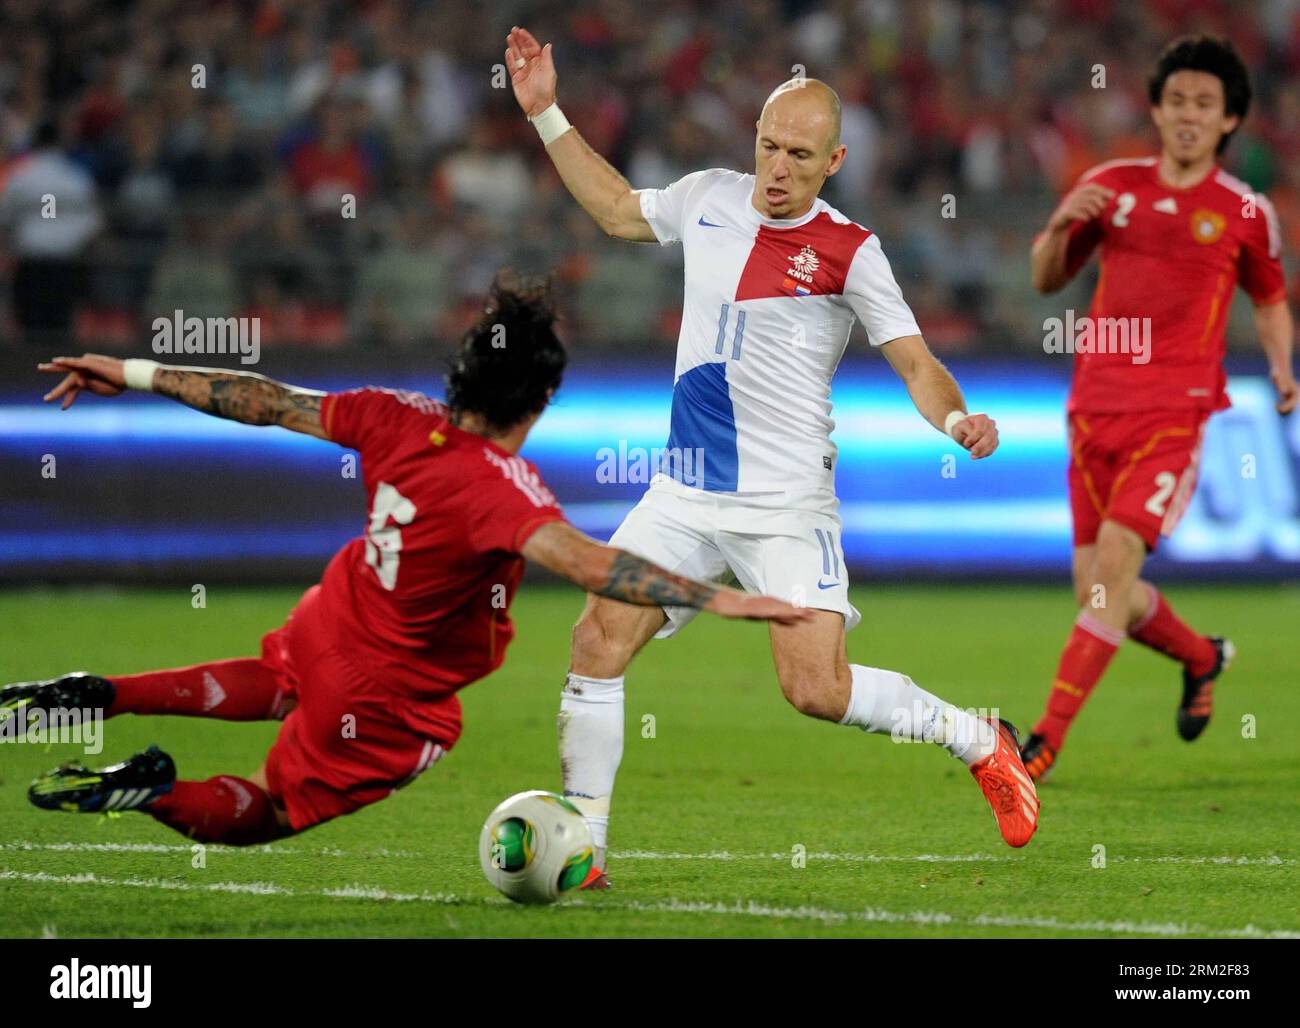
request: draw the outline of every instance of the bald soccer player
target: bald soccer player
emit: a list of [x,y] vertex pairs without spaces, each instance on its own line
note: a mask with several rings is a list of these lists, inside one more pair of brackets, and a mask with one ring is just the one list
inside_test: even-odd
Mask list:
[[[737,578],[746,590],[770,593],[816,609],[816,617],[798,626],[771,626],[770,639],[777,677],[786,700],[808,716],[899,738],[937,743],[967,764],[992,807],[1006,843],[1023,847],[1037,827],[1038,798],[1017,752],[1015,729],[1005,721],[981,720],[923,690],[899,672],[848,663],[844,633],[861,619],[850,600],[834,481],[837,450],[832,441],[830,385],[856,315],[905,385],[920,415],[979,459],[991,455],[999,444],[995,422],[984,414],[968,414],[958,383],[929,351],[875,235],[818,198],[822,185],[843,166],[839,99],[817,79],[788,80],[769,95],[757,124],[754,174],[713,168],[692,173],[665,188],[636,190],[588,145],[557,107],[553,52],[522,28],[513,28],[505,51],[515,94],[570,193],[607,234],[630,241],[683,244],[685,292],[666,456],[644,496],[615,533],[610,543],[682,574],[713,580]],[[590,823],[603,868],[611,797],[623,743],[625,668],[648,640],[675,635],[696,612],[682,607],[633,607],[590,594],[575,631],[558,721],[564,790]],[[591,887],[608,885],[604,876],[592,876]]]

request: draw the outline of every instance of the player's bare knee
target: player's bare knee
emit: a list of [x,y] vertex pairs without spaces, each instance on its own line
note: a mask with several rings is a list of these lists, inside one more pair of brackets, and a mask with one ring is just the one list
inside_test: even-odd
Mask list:
[[1136,577],[1140,570],[1146,551],[1143,539],[1130,529],[1107,523],[1099,534],[1093,578],[1095,582],[1112,586],[1123,584]]
[[601,652],[604,635],[601,627],[591,615],[588,610],[584,610],[574,625],[571,634],[571,666],[585,665]]
[[788,702],[800,713],[813,718],[838,721],[844,712],[844,704],[836,702],[835,691],[828,680],[831,676],[823,676],[801,670],[796,672],[788,672],[781,676],[781,688]]
[[1102,581],[1099,575],[1100,567],[1095,550],[1092,558],[1084,564],[1076,564],[1073,579],[1073,586],[1076,605],[1080,609],[1096,606]]

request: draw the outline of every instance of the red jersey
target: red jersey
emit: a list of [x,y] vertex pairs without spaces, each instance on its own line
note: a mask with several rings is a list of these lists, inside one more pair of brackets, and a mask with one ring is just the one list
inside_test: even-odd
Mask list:
[[1076,352],[1069,410],[1077,412],[1119,412],[1157,409],[1214,410],[1228,406],[1223,367],[1225,325],[1235,288],[1239,283],[1258,307],[1285,300],[1285,283],[1280,258],[1280,230],[1269,200],[1217,167],[1197,185],[1179,190],[1160,181],[1156,157],[1105,162],[1084,174],[1078,184],[1097,183],[1115,192],[1098,218],[1071,225],[1066,270],[1073,276],[1100,245],[1100,274],[1089,313],[1093,326],[1104,325],[1103,319],[1138,319],[1127,324],[1137,329],[1149,317],[1149,362],[1136,363],[1132,352]]
[[564,514],[530,462],[450,423],[448,407],[419,393],[366,388],[325,396],[320,415],[329,439],[359,452],[370,514],[365,535],[350,542],[331,560],[321,582],[320,611],[342,650],[366,676],[424,700],[445,696],[498,668],[515,630],[507,612],[523,571],[522,546],[543,523],[562,519]]

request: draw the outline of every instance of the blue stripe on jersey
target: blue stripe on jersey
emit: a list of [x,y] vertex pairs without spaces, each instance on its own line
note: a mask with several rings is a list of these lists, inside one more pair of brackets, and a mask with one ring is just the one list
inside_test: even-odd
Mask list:
[[675,384],[672,401],[670,434],[667,447],[670,452],[684,454],[698,450],[703,452],[703,488],[707,491],[736,491],[738,484],[738,460],[735,418],[726,378],[726,363],[719,362],[700,365],[681,375]]

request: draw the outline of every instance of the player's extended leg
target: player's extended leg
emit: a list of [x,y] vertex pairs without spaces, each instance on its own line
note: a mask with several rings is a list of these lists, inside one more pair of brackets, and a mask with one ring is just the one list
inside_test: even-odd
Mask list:
[[278,669],[258,658],[238,658],[167,670],[111,678],[116,695],[110,714],[124,713],[205,717],[231,721],[281,720],[290,708]]
[[818,611],[811,622],[797,626],[769,625],[772,649],[782,693],[800,713],[904,740],[937,743],[968,765],[993,809],[1005,841],[1012,846],[1025,846],[1036,828],[1038,812],[1037,794],[1021,763],[1015,732],[1007,722],[984,721],[919,688],[909,677],[896,672],[848,663],[843,615],[835,611]]
[[216,776],[205,781],[177,781],[173,758],[155,746],[120,763],[96,770],[70,762],[37,778],[29,788],[29,801],[42,809],[86,813],[138,810],[198,842],[240,846],[265,843],[292,833],[286,813],[273,801],[263,768],[247,779],[229,775]]
[[557,723],[564,794],[578,807],[590,827],[596,851],[593,869],[604,872],[611,795],[623,748],[624,712],[624,671],[631,660],[665,623],[666,616],[662,608],[633,606],[590,594],[583,612],[573,630],[570,669],[566,677]]
[[[570,664],[557,721],[564,793],[583,814],[591,830],[596,851],[592,876],[583,888],[608,887],[604,874],[611,795],[623,748],[624,700],[624,671],[637,652],[656,634],[673,635],[698,612],[693,609],[631,606],[591,594],[573,632]],[[713,501],[650,487],[611,538],[609,543],[683,575],[701,580],[717,580],[729,575],[727,564],[712,537],[717,511]]]
[[171,791],[146,806],[144,810],[158,821],[197,841],[239,846],[265,843],[294,834],[286,812],[272,798],[264,765],[246,779],[227,775],[216,776],[205,781],[176,781]]
[[[205,781],[177,781],[174,761],[155,746],[111,768],[92,769],[69,763],[36,779],[29,790],[29,800],[42,809],[83,812],[139,810],[195,840],[240,846],[268,842],[382,800],[432,766],[454,743],[461,715],[454,695],[420,706],[430,720],[411,724],[400,697],[355,670],[339,650],[328,646],[312,655],[310,639],[299,645],[297,667],[311,669],[305,688],[297,691],[298,703],[285,719],[264,767],[247,779],[224,774]],[[447,728],[442,738],[430,737],[427,726],[436,721]]]
[[1128,636],[1183,663],[1183,692],[1176,718],[1179,734],[1188,741],[1197,737],[1209,721],[1215,680],[1233,659],[1233,646],[1227,640],[1200,636],[1182,622],[1155,588],[1138,577],[1146,555],[1175,528],[1193,492],[1205,419],[1203,412],[1157,414],[1135,423],[1131,416],[1071,416],[1070,424],[1071,463],[1068,477],[1076,546],[1074,568],[1076,598],[1081,608],[1048,699],[1047,710],[1021,752],[1034,779],[1042,780],[1051,770],[1068,727],[1122,640]]
[[76,673],[49,680],[11,684],[0,688],[0,720],[14,716],[26,718],[60,709],[92,710],[107,718],[122,713],[184,715],[239,721],[282,719],[293,703],[284,693],[278,671],[261,658],[241,658],[137,674],[108,677]]
[[1193,741],[1203,732],[1212,715],[1213,691],[1216,680],[1230,664],[1236,652],[1232,642],[1220,637],[1209,637],[1196,632],[1179,617],[1162,593],[1150,582],[1138,580],[1131,601],[1132,618],[1127,629],[1130,638],[1182,664],[1183,689],[1176,717],[1177,730],[1184,740]]
[[[1138,577],[1129,593],[1127,631],[1128,637],[1180,663],[1192,676],[1199,677],[1214,670],[1219,659],[1221,647],[1216,647],[1216,640],[1196,632],[1176,614],[1166,598],[1151,581]],[[1082,609],[1093,605],[1099,594],[1095,585],[1096,544],[1076,546],[1073,561],[1073,577],[1077,607]]]
[[1077,547],[1075,558],[1075,592],[1082,605],[1059,661],[1045,710],[1024,748],[1025,765],[1037,782],[1050,772],[1073,720],[1109,664],[1134,619],[1140,571],[1147,554],[1146,542],[1136,531],[1109,518],[1101,523],[1094,544]]

